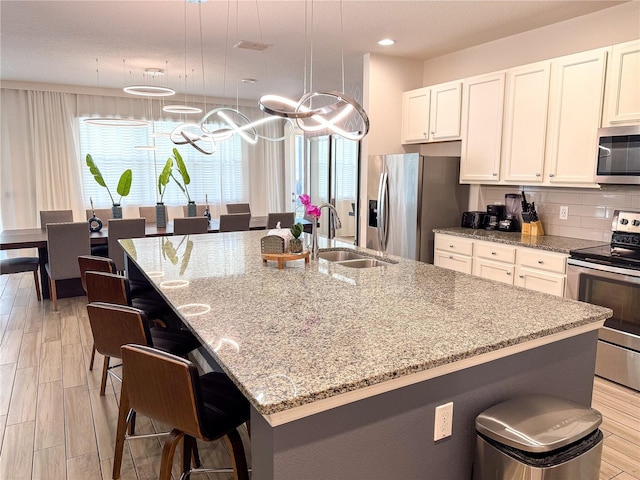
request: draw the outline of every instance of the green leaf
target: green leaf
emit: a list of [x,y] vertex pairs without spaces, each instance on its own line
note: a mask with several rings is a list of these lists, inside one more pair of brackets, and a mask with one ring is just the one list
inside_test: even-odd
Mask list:
[[190,178],[186,168],[186,166],[178,150],[174,147],[173,152],[174,156],[178,170],[182,178],[185,185],[190,185]]
[[120,178],[117,186],[117,190],[118,194],[122,197],[126,197],[130,192],[132,183],[132,170],[127,168],[122,174]]
[[290,231],[292,234],[294,238],[299,238],[303,231],[303,225],[299,222],[290,227]]
[[86,158],[86,163],[90,170],[90,172],[94,177],[97,183],[101,186],[106,187],[104,180],[100,171],[93,160],[91,155],[87,153]]
[[171,173],[173,165],[173,160],[170,156],[166,162],[164,167],[158,178],[158,190],[160,197],[161,202],[163,197],[166,187],[169,182],[171,177]]

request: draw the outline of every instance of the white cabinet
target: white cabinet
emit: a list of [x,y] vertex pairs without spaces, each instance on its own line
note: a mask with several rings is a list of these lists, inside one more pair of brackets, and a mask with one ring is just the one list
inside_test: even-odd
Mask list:
[[636,124],[640,122],[640,39],[612,46],[611,57],[607,69],[604,110],[602,126],[609,126],[631,124]]
[[567,254],[546,251],[538,249],[470,239],[446,234],[435,234],[435,247],[434,264],[440,267],[458,271],[493,280],[563,297],[566,281],[566,266]]
[[429,141],[447,141],[460,139],[461,96],[461,82],[451,82],[430,87],[431,95],[429,125]]
[[496,183],[499,179],[502,131],[505,73],[500,72],[466,79],[463,83],[461,170],[460,175],[460,183]]
[[502,170],[502,178],[505,182],[530,185],[543,182],[550,78],[551,62],[547,61],[515,68],[508,70],[506,78],[506,100],[501,160]]
[[602,110],[604,86],[604,78],[607,50],[599,49],[552,60],[552,78],[550,94],[549,126],[547,134],[547,146],[546,155],[548,167],[547,177],[550,183],[583,184],[594,185],[595,157],[594,151]]
[[402,144],[456,140],[460,138],[461,92],[461,82],[457,81],[418,89],[403,93]]
[[470,274],[472,273],[472,262],[473,240],[447,235],[435,234],[434,245],[434,265],[444,268]]
[[402,110],[403,114],[402,125],[402,143],[406,144],[411,143],[419,143],[426,142],[428,138],[429,125],[430,92],[429,88],[421,88],[403,93],[403,99]]

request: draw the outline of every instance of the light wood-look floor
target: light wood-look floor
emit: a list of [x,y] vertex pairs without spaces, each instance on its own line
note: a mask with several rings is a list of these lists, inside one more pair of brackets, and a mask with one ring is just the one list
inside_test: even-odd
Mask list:
[[[32,274],[0,275],[0,480],[35,479],[52,480],[75,479],[90,480],[111,478],[119,382],[110,380],[107,396],[99,397],[99,387],[102,358],[97,355],[94,371],[87,371],[92,340],[87,317],[84,297],[60,300],[60,312],[53,313],[50,301],[37,302]],[[600,480],[640,480],[640,393],[596,377],[592,404],[605,416],[601,429],[605,436]],[[122,474],[123,479],[156,479],[158,471],[162,445],[158,439],[142,440],[138,439],[127,445]],[[205,465],[228,466],[229,454],[221,442],[199,445]],[[154,424],[147,419],[139,418],[137,428],[138,433],[167,430],[164,426]],[[210,479],[225,480],[232,478],[226,474],[208,474]],[[247,453],[250,458],[247,437],[244,431]],[[193,479],[206,477],[193,475]]]

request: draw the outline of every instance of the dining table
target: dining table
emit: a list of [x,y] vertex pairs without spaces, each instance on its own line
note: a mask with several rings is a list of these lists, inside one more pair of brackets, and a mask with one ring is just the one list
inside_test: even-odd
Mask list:
[[[46,229],[36,228],[27,228],[23,229],[13,229],[0,231],[0,250],[8,250],[37,248],[38,252],[41,288],[42,298],[50,298],[49,284],[45,266],[48,260],[47,235]],[[79,279],[58,281],[58,298],[85,295]],[[173,235],[173,221],[168,221],[165,227],[159,227],[155,224],[145,224],[145,237],[154,237],[169,236]],[[91,245],[106,245],[108,241],[108,225],[97,232],[89,232]],[[266,230],[268,216],[251,216],[249,230]],[[219,218],[210,218],[208,233],[219,233]],[[298,219],[294,220],[303,224],[305,232],[311,233],[312,224],[307,219]]]

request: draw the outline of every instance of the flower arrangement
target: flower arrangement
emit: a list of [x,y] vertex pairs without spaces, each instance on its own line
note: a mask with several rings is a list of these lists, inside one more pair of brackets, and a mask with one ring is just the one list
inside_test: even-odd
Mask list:
[[298,196],[300,201],[305,207],[305,213],[318,219],[321,215],[321,211],[319,207],[311,203],[310,196],[306,194],[302,194]]

